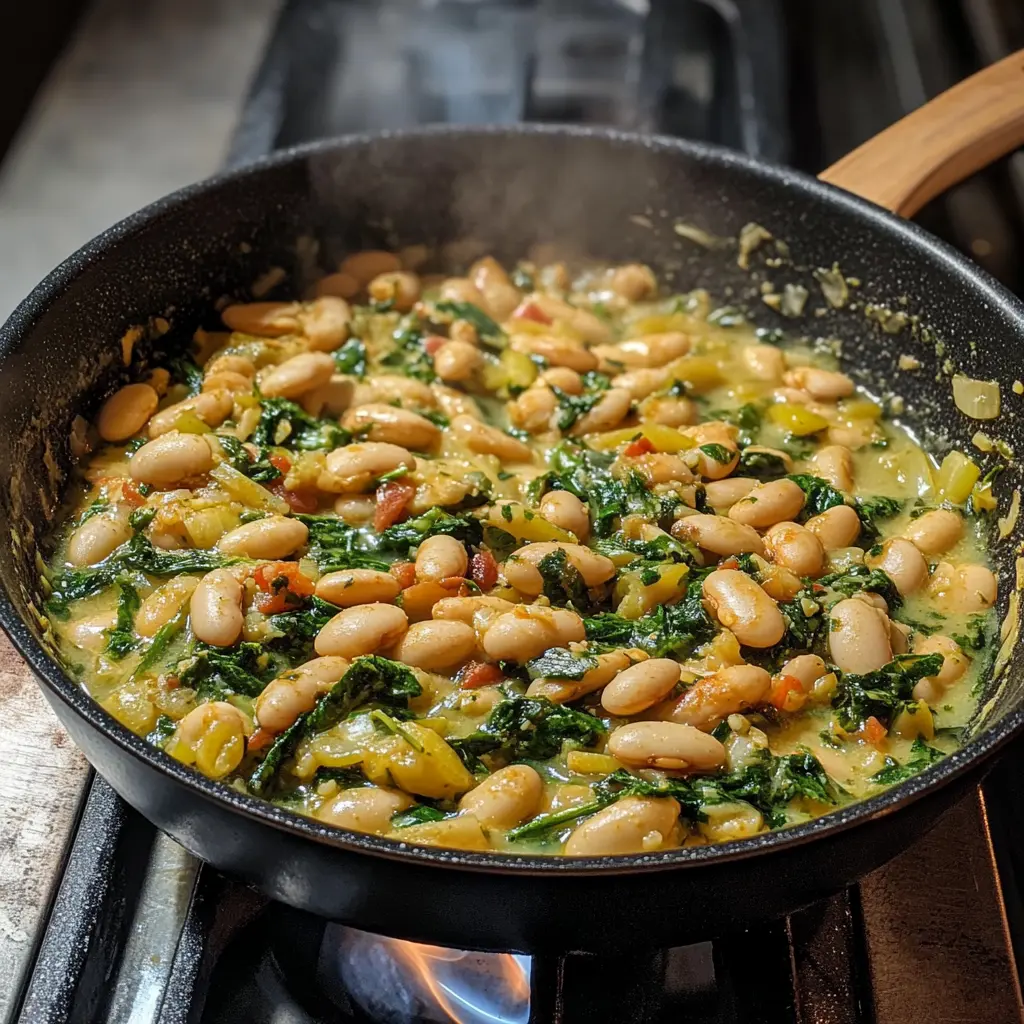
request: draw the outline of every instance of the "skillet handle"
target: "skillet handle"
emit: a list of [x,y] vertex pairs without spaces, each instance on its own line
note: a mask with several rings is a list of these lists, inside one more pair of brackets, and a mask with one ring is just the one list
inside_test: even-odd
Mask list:
[[1024,50],[1020,50],[957,84],[861,145],[818,175],[820,180],[841,187],[902,216],[910,217],[933,198],[1000,157],[1024,144]]

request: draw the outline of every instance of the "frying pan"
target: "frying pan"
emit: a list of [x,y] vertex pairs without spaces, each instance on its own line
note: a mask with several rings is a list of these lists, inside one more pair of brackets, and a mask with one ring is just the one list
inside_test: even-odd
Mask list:
[[[1024,305],[952,249],[887,210],[910,214],[939,191],[1024,141],[1024,54],[985,70],[899,123],[816,179],[707,145],[600,130],[558,127],[444,128],[348,137],[297,148],[175,193],[118,224],[71,256],[34,290],[0,331],[0,476],[8,482],[0,503],[0,619],[75,742],[121,797],[194,854],[289,904],[375,932],[466,948],[535,952],[613,952],[699,940],[808,904],[850,883],[904,849],[980,779],[996,752],[1024,730],[1024,648],[1018,640],[1013,551],[1023,536],[1019,525],[993,548],[1000,567],[1000,614],[1006,617],[1003,671],[989,681],[963,748],[918,776],[869,800],[793,828],[723,845],[606,859],[544,858],[420,848],[328,827],[249,797],[185,768],[119,725],[64,674],[47,641],[37,559],[58,506],[61,480],[71,464],[68,439],[75,414],[88,415],[127,375],[120,342],[130,329],[165,317],[172,329],[134,331],[136,360],[155,357],[216,320],[212,303],[222,295],[245,296],[250,283],[272,266],[286,269],[295,290],[358,247],[425,243],[436,249],[468,237],[500,259],[513,260],[538,243],[554,243],[569,255],[647,262],[677,289],[702,287],[749,311],[758,324],[841,339],[847,370],[877,395],[898,391],[905,401],[904,419],[934,451],[968,447],[979,425],[1020,451],[1024,446],[1023,402],[1010,388],[1023,369]],[[1004,413],[996,422],[978,425],[956,409],[947,380],[951,368],[1001,383]],[[741,268],[735,246],[723,244],[753,221],[787,246],[762,245]],[[782,317],[760,299],[789,285],[808,289],[803,316]],[[817,269],[836,265],[852,280],[847,301],[826,302]],[[1012,463],[997,487],[1003,508],[1024,474]],[[898,371],[900,354],[919,360],[917,372]]]

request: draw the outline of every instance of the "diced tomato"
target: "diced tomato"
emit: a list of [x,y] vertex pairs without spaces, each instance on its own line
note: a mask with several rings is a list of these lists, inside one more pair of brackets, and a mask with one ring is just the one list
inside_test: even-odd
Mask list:
[[285,487],[283,478],[279,478],[266,486],[269,491],[286,502],[293,511],[306,514],[315,512],[319,506],[319,500],[315,491],[311,490],[290,490]]
[[406,506],[415,493],[415,485],[404,477],[396,480],[389,480],[379,486],[376,493],[376,507],[374,519],[374,526],[377,531],[381,531],[404,518],[406,514]]
[[860,735],[867,743],[878,746],[887,736],[887,729],[875,716],[869,716],[864,722],[860,730]]
[[390,572],[396,579],[403,590],[413,585],[416,580],[415,564],[411,562],[396,562],[390,566]]
[[425,338],[423,344],[424,351],[429,355],[433,356],[441,347],[450,340],[442,335],[430,335]]
[[483,662],[470,662],[459,673],[459,681],[461,689],[473,689],[478,688],[496,683],[502,679],[504,675],[497,665]]
[[267,460],[283,475],[287,474],[291,467],[291,461],[285,455],[278,453],[272,453]]
[[445,578],[440,581],[440,585],[452,596],[461,597],[471,596],[478,593],[480,588],[473,582],[463,577],[454,576]]
[[289,610],[301,605],[303,599],[312,595],[315,588],[312,580],[305,576],[295,562],[275,562],[262,564],[253,573],[253,578],[260,591],[255,600],[257,609],[264,614],[274,614]]
[[135,481],[129,478],[124,478],[121,482],[121,491],[123,499],[128,503],[134,506],[139,507],[145,504],[146,498],[138,491],[138,487]]
[[274,739],[274,733],[262,728],[257,728],[255,732],[249,738],[246,745],[247,752],[256,753],[272,743]]
[[539,323],[549,325],[554,321],[534,302],[528,300],[521,303],[513,312],[512,316],[515,318],[531,320]]
[[735,557],[731,556],[719,563],[718,568],[721,569],[737,569],[739,566],[739,561]]
[[646,437],[643,436],[627,445],[623,452],[624,456],[635,457],[654,452],[656,451],[655,447],[651,441]]
[[491,552],[485,550],[473,555],[470,568],[470,576],[477,585],[484,591],[490,590],[497,583],[498,571],[496,560]]
[[797,678],[791,675],[782,675],[773,680],[769,693],[769,702],[777,709],[781,711],[795,711],[803,702],[804,691],[802,682]]

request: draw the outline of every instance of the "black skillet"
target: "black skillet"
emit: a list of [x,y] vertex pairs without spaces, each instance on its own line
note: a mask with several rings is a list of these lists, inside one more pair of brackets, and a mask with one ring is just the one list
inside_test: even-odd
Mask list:
[[[906,400],[906,420],[939,450],[968,447],[978,425],[955,409],[944,363],[1002,385],[1004,416],[986,428],[1019,450],[1024,446],[1022,403],[1010,387],[1023,374],[1024,305],[947,246],[876,205],[805,176],[706,145],[606,131],[524,126],[514,128],[429,130],[344,138],[299,148],[178,192],[123,221],[77,252],[41,282],[0,331],[0,475],[7,481],[0,510],[0,619],[76,743],[121,796],[200,858],[253,883],[275,899],[375,932],[467,948],[528,951],[622,951],[700,939],[805,905],[853,881],[902,850],[980,779],[994,753],[1024,730],[1024,648],[1016,639],[1013,549],[1022,537],[1018,527],[994,548],[1001,569],[1000,611],[1012,621],[1005,671],[988,685],[968,742],[956,754],[882,795],[798,827],[726,845],[608,859],[537,858],[408,847],[384,839],[328,828],[205,779],[122,728],[65,675],[46,644],[37,556],[55,513],[73,417],[93,413],[99,401],[127,376],[120,340],[128,329],[162,315],[173,325],[169,335],[136,343],[137,359],[189,336],[198,323],[213,324],[212,302],[224,294],[240,295],[269,266],[285,267],[296,287],[359,247],[476,239],[497,257],[512,261],[538,242],[555,242],[566,254],[648,262],[678,289],[706,286],[714,295],[750,308],[758,323],[842,338],[850,372],[877,394],[896,389]],[[904,212],[1024,140],[1024,56],[1017,55],[952,91],[850,157],[828,176]],[[773,243],[760,246],[742,270],[734,247],[700,245],[672,230],[678,221],[725,239],[755,221],[787,243],[792,262],[765,261],[778,253]],[[782,318],[760,300],[762,283],[805,285],[809,294],[803,318]],[[839,309],[826,302],[812,269],[833,267],[862,282]],[[908,322],[898,334],[883,330],[868,308],[887,310]],[[1003,506],[1023,475],[1012,463],[997,487]],[[922,366],[914,373],[897,373],[898,355],[911,352]]]

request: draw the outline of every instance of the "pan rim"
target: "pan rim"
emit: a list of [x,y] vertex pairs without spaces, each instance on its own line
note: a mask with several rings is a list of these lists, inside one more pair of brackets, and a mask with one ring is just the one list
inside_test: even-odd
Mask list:
[[[31,633],[4,588],[0,589],[0,624],[41,683],[68,708],[137,761],[185,786],[193,793],[252,820],[344,852],[484,874],[585,877],[656,872],[725,864],[785,851],[827,836],[834,836],[896,812],[978,768],[1000,748],[1024,732],[1024,707],[1013,710],[974,739],[925,771],[870,798],[788,828],[722,844],[612,857],[578,857],[461,851],[419,846],[328,826],[205,777],[178,762],[120,724],[71,679]],[[458,126],[446,125],[353,134],[294,146],[228,170],[168,194],[111,226],[65,259],[31,291],[0,328],[0,366],[22,338],[75,278],[105,257],[109,250],[146,228],[156,219],[184,207],[194,198],[245,179],[254,174],[386,139],[548,135],[593,140],[675,154],[725,168],[741,170],[760,180],[800,192],[812,200],[857,216],[873,229],[897,235],[916,259],[941,262],[989,300],[1024,338],[1024,304],[988,274],[937,237],[874,204],[803,173],[716,145],[604,128],[526,123],[517,125]]]

